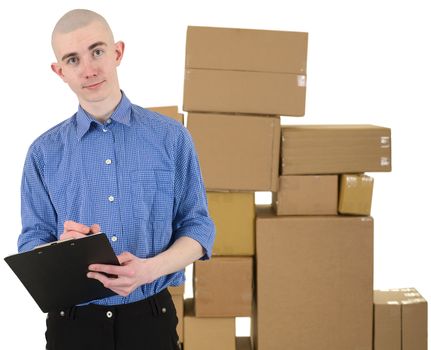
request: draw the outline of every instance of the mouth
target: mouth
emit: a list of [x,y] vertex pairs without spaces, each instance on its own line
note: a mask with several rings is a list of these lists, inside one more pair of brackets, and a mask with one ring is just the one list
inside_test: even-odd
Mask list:
[[83,89],[95,89],[102,85],[105,81],[105,80],[100,81],[102,82],[92,83],[94,84],[83,85]]

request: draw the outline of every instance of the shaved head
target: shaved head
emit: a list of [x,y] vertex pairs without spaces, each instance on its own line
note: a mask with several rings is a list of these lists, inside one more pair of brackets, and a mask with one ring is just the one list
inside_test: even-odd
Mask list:
[[84,9],[76,9],[68,12],[61,17],[55,26],[52,33],[51,42],[53,48],[55,53],[55,40],[58,34],[62,34],[69,33],[83,27],[87,26],[92,23],[96,21],[102,24],[106,29],[112,39],[112,43],[114,40],[113,35],[110,27],[105,18],[96,12]]

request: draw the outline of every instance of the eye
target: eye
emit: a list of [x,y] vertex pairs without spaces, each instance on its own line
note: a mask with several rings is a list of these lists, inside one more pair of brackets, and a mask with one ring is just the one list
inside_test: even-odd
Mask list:
[[105,52],[101,49],[98,49],[98,48],[93,51],[93,56],[95,57],[99,57],[103,55],[104,53]]
[[72,65],[77,65],[79,61],[77,57],[73,56],[71,57],[69,57],[66,62],[67,64]]

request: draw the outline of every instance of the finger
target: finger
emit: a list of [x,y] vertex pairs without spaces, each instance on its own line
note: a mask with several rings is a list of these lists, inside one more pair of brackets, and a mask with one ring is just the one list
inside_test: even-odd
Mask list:
[[101,232],[101,230],[100,225],[96,224],[93,224],[90,228],[90,232],[93,233],[97,233]]
[[89,270],[92,271],[96,272],[100,272],[113,275],[129,277],[133,276],[133,272],[130,268],[123,266],[108,265],[102,264],[93,264],[89,266]]
[[64,222],[64,231],[75,231],[80,233],[87,234],[90,232],[90,228],[87,226],[83,224],[69,220]]
[[62,233],[59,238],[61,240],[72,239],[72,238],[76,239],[79,238],[86,237],[86,235],[79,232],[73,231],[67,231],[63,233]]
[[137,257],[135,256],[129,252],[124,252],[117,256],[117,257],[119,261],[120,265],[122,265],[127,262],[131,261]]

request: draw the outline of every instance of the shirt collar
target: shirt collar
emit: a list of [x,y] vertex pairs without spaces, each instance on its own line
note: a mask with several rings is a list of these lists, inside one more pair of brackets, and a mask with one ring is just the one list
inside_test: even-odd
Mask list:
[[[130,126],[131,103],[127,96],[122,91],[122,96],[120,102],[117,106],[112,114],[111,113],[110,119],[125,125]],[[79,140],[87,133],[90,128],[92,122],[101,124],[93,118],[79,105],[78,110],[76,117],[77,123],[77,136]]]

